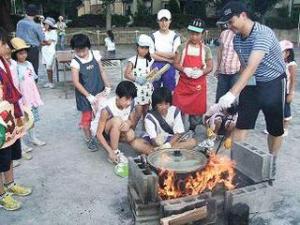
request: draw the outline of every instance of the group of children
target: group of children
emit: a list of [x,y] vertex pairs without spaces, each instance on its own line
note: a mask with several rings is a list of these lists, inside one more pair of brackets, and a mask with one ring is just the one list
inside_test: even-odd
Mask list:
[[[219,108],[215,105],[206,110],[207,96],[206,77],[213,69],[212,55],[210,49],[203,42],[203,34],[205,30],[203,20],[195,19],[188,25],[189,37],[184,44],[180,44],[180,39],[174,31],[170,31],[171,14],[165,9],[158,12],[158,22],[161,29],[150,36],[141,34],[137,41],[136,55],[129,58],[125,73],[126,81],[120,82],[116,89],[115,97],[108,98],[111,86],[101,65],[99,53],[90,50],[90,45],[87,35],[75,35],[71,41],[71,46],[75,51],[75,57],[71,64],[73,80],[76,88],[76,99],[78,111],[82,111],[80,124],[84,131],[88,146],[91,151],[97,150],[97,140],[108,153],[108,160],[113,163],[126,162],[127,160],[119,149],[119,142],[124,141],[128,143],[138,152],[148,154],[158,149],[173,147],[183,147],[189,149],[194,148],[197,144],[196,140],[192,138],[187,140],[180,138],[185,131],[186,122],[189,118],[189,130],[194,130],[199,123],[194,120],[203,116],[203,123],[212,131],[230,138],[237,117],[236,110]],[[289,68],[293,68],[288,74],[289,80],[286,111],[286,116],[290,113],[289,104],[292,100],[295,88],[294,76],[295,63],[292,59],[292,47],[288,41],[284,41],[285,47],[283,49]],[[166,73],[153,79],[148,77],[155,69],[160,70],[166,63],[171,65]],[[134,131],[141,118],[145,133],[142,138],[137,138]],[[172,85],[175,81],[175,68],[179,73],[179,79],[177,85]],[[94,126],[91,133],[91,122]]]
[[[24,142],[26,141],[37,146],[42,146],[47,144],[36,137],[36,124],[40,119],[38,107],[43,104],[37,87],[35,81],[36,75],[33,66],[27,59],[27,51],[30,46],[27,45],[24,40],[18,38],[14,38],[9,41],[4,31],[0,29],[0,79],[1,83],[0,88],[1,103],[6,102],[14,108],[12,118],[5,119],[4,118],[8,111],[5,113],[1,112],[1,118],[5,121],[6,133],[5,135],[12,135],[14,134],[13,130],[17,127],[26,127],[27,130],[25,136],[16,138],[12,137],[7,138],[6,141],[9,141],[9,145],[5,144],[0,148],[0,206],[8,210],[15,210],[21,207],[21,203],[12,197],[12,195],[22,196],[26,196],[31,193],[31,189],[15,183],[13,173],[13,160],[17,160],[23,157],[30,160],[32,156],[28,152],[32,151],[32,147],[30,147]],[[26,116],[27,118],[28,124],[21,122]],[[17,123],[11,122],[16,120]],[[6,109],[1,109],[5,112]]]

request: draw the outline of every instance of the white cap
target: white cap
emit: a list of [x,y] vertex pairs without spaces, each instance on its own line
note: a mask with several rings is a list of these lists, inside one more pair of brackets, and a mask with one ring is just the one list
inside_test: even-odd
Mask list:
[[146,47],[150,47],[152,43],[152,39],[147,35],[143,34],[141,34],[138,39],[137,45],[138,44],[139,46]]
[[157,15],[157,19],[160,20],[163,18],[167,18],[165,19],[169,20],[171,19],[171,14],[169,10],[165,9],[161,9],[158,13]]
[[293,49],[293,43],[291,41],[285,40],[284,40],[280,41],[280,43],[281,51],[285,51],[287,49]]

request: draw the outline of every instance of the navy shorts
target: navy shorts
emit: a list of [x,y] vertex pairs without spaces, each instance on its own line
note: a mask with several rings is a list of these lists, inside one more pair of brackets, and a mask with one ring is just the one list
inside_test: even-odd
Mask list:
[[284,133],[283,124],[284,111],[285,95],[285,82],[284,75],[283,75],[273,80],[268,82],[257,82],[256,86],[246,86],[240,94],[239,99],[238,116],[237,121],[236,128],[241,129],[254,129],[257,118],[261,109],[265,117],[267,132],[273,136],[280,136]]
[[21,146],[20,139],[18,139],[14,144],[8,147],[1,149],[0,150],[0,172],[5,172],[9,170],[12,160],[17,160],[21,158],[22,156]]

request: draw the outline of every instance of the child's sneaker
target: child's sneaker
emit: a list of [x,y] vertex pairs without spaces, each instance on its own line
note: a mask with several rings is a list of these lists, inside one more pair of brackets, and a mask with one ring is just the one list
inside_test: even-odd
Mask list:
[[54,83],[49,83],[49,86],[47,86],[51,89],[55,88],[55,87]]
[[92,138],[88,140],[87,143],[88,149],[92,152],[94,152],[98,150],[98,146],[97,143],[94,138]]
[[281,136],[285,137],[288,136],[288,129],[284,129],[284,134]]
[[22,158],[23,158],[27,160],[31,160],[32,159],[32,155],[30,153],[23,151],[22,152]]
[[30,142],[35,145],[38,146],[42,146],[46,145],[46,142],[40,140],[36,137],[34,137],[30,139]]
[[27,153],[32,151],[33,149],[33,148],[27,145],[23,142],[22,141],[21,148],[22,146],[22,151]]
[[20,166],[22,164],[17,160],[13,160],[13,168]]
[[21,203],[16,200],[10,195],[7,193],[1,198],[0,199],[0,207],[3,207],[5,210],[12,211],[19,209],[21,207]]
[[11,195],[23,196],[27,196],[31,194],[32,193],[32,189],[30,188],[24,187],[15,183],[10,187],[5,187],[5,191],[8,193],[13,194]]
[[119,159],[119,163],[128,163],[128,159],[127,158],[124,154],[125,153],[121,152],[118,148],[116,151],[115,149],[115,154],[117,155]]

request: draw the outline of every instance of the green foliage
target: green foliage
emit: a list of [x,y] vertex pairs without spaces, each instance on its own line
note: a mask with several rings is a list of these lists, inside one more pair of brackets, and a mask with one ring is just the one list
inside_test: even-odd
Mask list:
[[[80,17],[76,18],[69,23],[68,22],[68,27],[94,27],[105,28],[106,24],[106,20],[105,15],[98,15],[88,14]],[[127,22],[128,22],[128,17],[119,15],[112,15],[112,24],[117,27],[125,27]]]
[[177,0],[170,0],[168,6],[168,8],[172,14],[179,14],[180,12],[180,8]]

